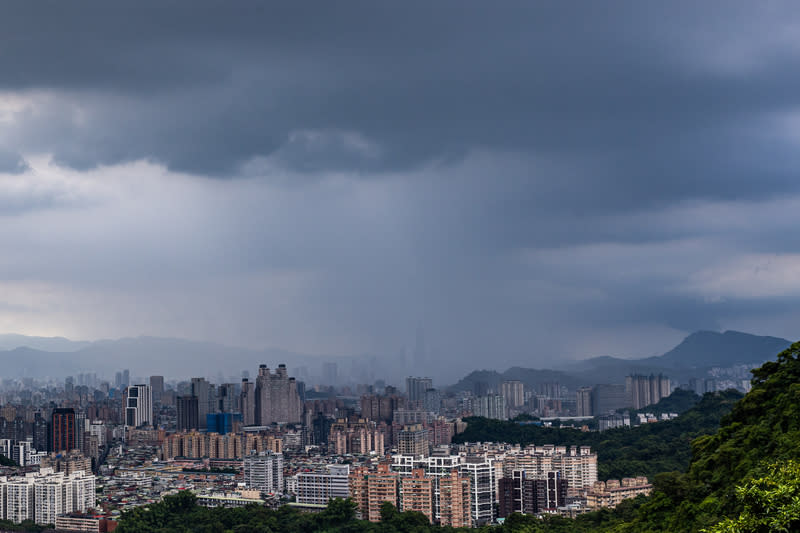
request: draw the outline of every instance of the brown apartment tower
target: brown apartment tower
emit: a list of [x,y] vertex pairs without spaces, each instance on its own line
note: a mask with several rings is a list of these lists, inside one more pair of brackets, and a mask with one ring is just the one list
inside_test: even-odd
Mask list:
[[51,420],[50,443],[50,451],[58,452],[61,451],[68,451],[76,448],[76,422],[74,408],[57,408],[53,410]]

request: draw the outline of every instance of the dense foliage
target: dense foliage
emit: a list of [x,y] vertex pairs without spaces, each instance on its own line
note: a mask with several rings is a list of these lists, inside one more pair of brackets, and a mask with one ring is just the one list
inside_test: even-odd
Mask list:
[[[775,464],[789,465],[800,458],[800,343],[796,343],[779,355],[776,361],[767,363],[754,371],[753,388],[722,421],[720,430],[713,435],[698,438],[692,444],[693,456],[690,468],[686,474],[674,472],[657,476],[653,493],[631,520],[613,530],[620,532],[679,531],[696,532],[708,530],[725,520],[718,531],[730,531],[731,520],[736,521],[742,517],[749,523],[757,523],[775,513],[775,509],[758,505],[758,492],[780,494],[797,490],[797,469],[787,468],[776,473]],[[771,475],[776,475],[776,484],[764,483],[763,479]],[[796,512],[798,507],[786,506],[781,512]],[[769,528],[756,528],[751,531],[770,531]]]
[[53,529],[53,525],[40,525],[35,523],[31,520],[27,520],[17,524],[7,520],[0,520],[0,531],[4,532],[8,531],[21,532],[30,532],[34,533]]
[[451,528],[441,528],[431,525],[425,516],[416,512],[398,512],[391,504],[385,503],[381,509],[382,523],[375,524],[355,518],[355,504],[350,500],[332,500],[324,511],[317,513],[303,513],[288,507],[271,510],[265,507],[253,505],[237,509],[207,508],[197,505],[195,495],[188,491],[184,491],[174,495],[165,497],[161,502],[134,509],[123,514],[117,533],[180,533],[184,532],[245,533],[260,533],[277,532],[296,533],[319,532],[370,532],[391,533],[407,531],[422,533],[429,531],[456,531]]
[[476,442],[496,441],[522,444],[589,445],[598,453],[598,474],[601,479],[618,478],[643,475],[651,478],[662,472],[687,470],[691,456],[691,440],[697,437],[714,433],[719,427],[720,419],[732,409],[734,403],[743,396],[732,390],[723,392],[706,394],[696,405],[676,419],[630,428],[618,428],[602,432],[585,432],[572,428],[556,428],[474,417],[465,419],[468,424],[466,431],[455,436],[454,442]]
[[742,512],[737,516],[728,518],[710,529],[709,533],[756,533],[778,531],[800,531],[800,463],[791,460],[785,464],[774,464],[765,476],[749,480],[737,488],[737,501],[742,507]]

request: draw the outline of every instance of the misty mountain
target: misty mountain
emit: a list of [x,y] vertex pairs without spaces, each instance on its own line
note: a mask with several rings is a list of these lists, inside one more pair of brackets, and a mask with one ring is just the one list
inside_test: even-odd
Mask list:
[[693,333],[687,337],[677,346],[660,357],[655,357],[642,360],[644,362],[652,362],[665,367],[688,368],[723,366],[730,366],[741,364],[762,363],[773,358],[779,353],[790,346],[791,342],[785,339],[768,336],[759,336],[731,330],[721,333],[710,331],[700,331]]
[[451,390],[474,390],[482,382],[497,391],[501,382],[507,380],[520,380],[530,387],[549,382],[557,382],[572,389],[600,383],[624,383],[625,376],[636,373],[640,374],[663,373],[676,382],[683,382],[713,367],[727,367],[743,364],[758,366],[774,357],[792,343],[788,340],[769,336],[760,336],[734,331],[721,332],[699,331],[689,335],[674,348],[660,356],[637,359],[627,359],[605,356],[570,362],[557,370],[540,370],[515,367],[504,372],[474,371],[452,386]]
[[16,348],[25,347],[31,348],[37,350],[55,352],[72,352],[88,346],[92,343],[86,341],[74,341],[61,337],[48,337],[28,336],[17,334],[0,334],[0,350],[12,350]]
[[394,360],[385,361],[375,355],[317,355],[301,354],[279,349],[255,350],[212,343],[173,338],[140,337],[79,343],[65,339],[61,342],[52,341],[51,345],[61,349],[52,351],[30,347],[31,345],[48,346],[47,339],[17,335],[5,335],[18,346],[0,351],[0,363],[4,377],[55,378],[62,381],[65,376],[89,372],[97,373],[98,377],[112,379],[117,371],[129,368],[132,379],[152,375],[163,375],[168,378],[188,379],[195,376],[209,378],[214,381],[240,381],[243,371],[248,371],[251,379],[255,378],[260,364],[265,364],[272,370],[282,363],[287,364],[290,375],[307,380],[312,384],[325,382],[322,376],[322,363],[334,363],[339,382],[344,384],[354,380],[363,384],[392,376],[398,384],[405,372]]

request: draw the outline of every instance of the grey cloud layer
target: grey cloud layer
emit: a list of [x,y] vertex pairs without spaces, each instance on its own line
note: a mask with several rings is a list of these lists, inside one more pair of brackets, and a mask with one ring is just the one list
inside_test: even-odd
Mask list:
[[[0,113],[0,211],[15,221],[0,228],[0,241],[19,252],[0,263],[3,279],[20,283],[47,282],[115,295],[120,324],[130,315],[144,334],[154,324],[172,323],[185,335],[215,333],[225,341],[295,347],[314,337],[314,349],[391,351],[421,322],[442,351],[476,360],[493,350],[513,364],[548,353],[578,355],[643,349],[650,335],[665,344],[693,329],[762,324],[764,315],[792,313],[793,297],[743,293],[709,283],[715,271],[737,279],[724,265],[797,254],[798,144],[800,140],[800,13],[793,3],[772,3],[764,10],[747,3],[608,3],[584,6],[534,3],[405,3],[395,6],[360,3],[270,5],[253,2],[140,2],[123,7],[102,2],[68,5],[56,2],[5,6],[0,21],[0,88],[28,102]],[[51,157],[56,167],[79,171],[66,181],[37,182],[36,157]],[[195,309],[220,300],[228,318],[216,329],[207,327],[213,314]],[[795,284],[785,263],[769,283]],[[148,322],[146,308],[163,302],[160,318]],[[254,331],[283,312],[268,334]],[[136,171],[104,181],[125,164]],[[785,329],[755,332],[794,335]]]

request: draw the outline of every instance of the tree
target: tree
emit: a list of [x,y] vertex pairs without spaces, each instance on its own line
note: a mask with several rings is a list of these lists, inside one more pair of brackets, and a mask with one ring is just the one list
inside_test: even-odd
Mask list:
[[708,530],[708,533],[745,533],[788,532],[800,530],[800,462],[792,460],[784,464],[773,464],[765,476],[750,480],[737,487],[736,493],[738,502],[742,505],[743,509],[738,517],[726,519]]

